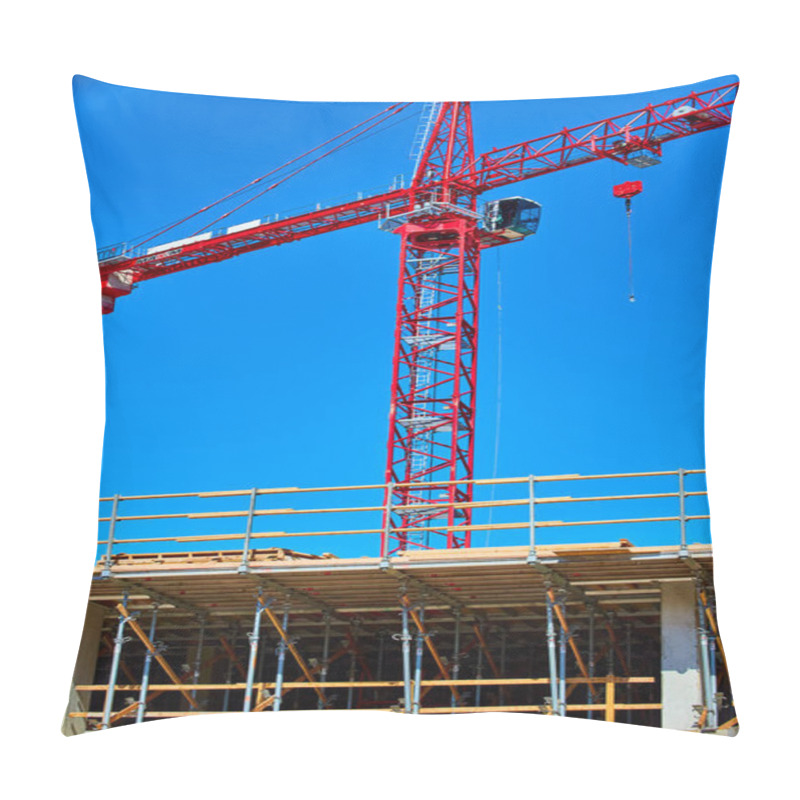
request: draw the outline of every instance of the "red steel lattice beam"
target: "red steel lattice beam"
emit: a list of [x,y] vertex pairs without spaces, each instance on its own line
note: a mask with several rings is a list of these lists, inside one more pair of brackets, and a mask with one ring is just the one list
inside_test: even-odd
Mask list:
[[[412,187],[395,189],[371,197],[238,230],[215,232],[203,241],[176,244],[174,248],[152,252],[128,251],[122,246],[102,248],[97,252],[104,297],[109,301],[106,311],[112,310],[114,298],[127,294],[141,281],[221,261],[249,252],[377,220],[386,216],[412,210],[421,198],[464,194],[472,196],[541,175],[607,158],[631,165],[632,154],[644,150],[658,156],[664,143],[729,124],[738,84],[733,83],[698,93],[692,92],[662,103],[518,144],[492,150],[476,158],[461,143],[466,127],[472,123],[469,103],[444,103]],[[456,131],[459,135],[448,149],[438,131],[458,106]],[[443,166],[449,154],[456,168],[446,174]]]

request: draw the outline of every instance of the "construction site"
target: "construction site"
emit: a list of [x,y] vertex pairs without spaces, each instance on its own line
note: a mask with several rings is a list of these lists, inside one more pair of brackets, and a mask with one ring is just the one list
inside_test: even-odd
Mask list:
[[[307,509],[259,508],[257,503],[306,494],[385,492],[384,486],[201,493],[191,500],[238,499],[246,510],[137,515],[120,512],[123,503],[191,498],[157,497],[105,498],[112,515],[101,519],[108,532],[100,544],[106,551],[96,568],[68,719],[72,731],[192,714],[315,708],[380,709],[423,714],[506,711],[554,714],[709,732],[737,730],[724,656],[715,619],[710,545],[687,544],[686,528],[707,515],[687,513],[687,503],[705,496],[704,490],[686,490],[687,481],[702,483],[702,471],[676,471],[652,475],[558,476],[503,480],[528,497],[493,502],[492,506],[516,509],[525,520],[494,525],[493,530],[525,532],[529,545],[493,548],[409,549],[390,555],[346,559],[257,545],[265,539],[310,536],[306,533],[253,533],[253,522],[260,517],[345,513],[376,517],[383,506]],[[125,554],[144,539],[119,536],[119,528],[158,519],[215,520],[244,517],[245,534],[160,537],[148,543],[205,549]],[[637,547],[624,538],[610,543],[537,545],[536,535],[555,529],[599,524],[632,527],[658,523],[678,542],[660,547]],[[538,521],[537,506],[644,502],[672,503],[674,513],[633,518]],[[549,487],[613,482],[631,485],[674,484],[675,490],[614,495],[554,496]],[[316,532],[326,536],[380,536],[380,529]]]
[[[145,239],[99,250],[104,314],[148,296],[127,297],[143,281],[370,221],[399,237],[400,255],[387,460],[383,483],[351,486],[247,488],[174,493],[112,494],[100,498],[98,553],[64,729],[69,734],[187,715],[313,709],[381,710],[407,714],[536,713],[726,735],[739,731],[716,617],[705,470],[698,464],[667,464],[654,471],[475,477],[475,435],[480,261],[483,250],[521,244],[540,226],[541,204],[523,196],[502,197],[478,205],[481,193],[603,159],[640,169],[659,165],[666,143],[728,126],[737,84],[726,84],[478,155],[474,151],[470,103],[428,103],[422,111],[413,152],[413,179],[395,181],[387,191],[292,216],[256,219],[218,228],[227,211],[192,235],[164,242],[178,222]],[[237,210],[280,182],[397,115],[411,104],[395,104],[286,165],[248,184],[248,194],[223,197]],[[613,197],[624,202],[630,244],[632,202],[643,190],[641,180],[613,186]],[[627,300],[636,301],[631,254]]]

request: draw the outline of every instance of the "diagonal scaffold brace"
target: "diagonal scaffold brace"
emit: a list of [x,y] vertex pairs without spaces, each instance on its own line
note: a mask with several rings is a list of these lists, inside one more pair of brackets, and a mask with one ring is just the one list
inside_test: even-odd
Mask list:
[[[446,680],[451,680],[451,676],[449,671],[440,656],[436,647],[432,641],[429,633],[426,629],[424,623],[415,609],[411,604],[408,596],[404,594],[401,598],[401,604],[407,611],[411,619],[424,640],[424,642],[432,656],[441,675]],[[461,702],[461,696],[456,687],[452,685],[449,688],[456,702]]]
[[[159,649],[150,639],[138,623],[129,613],[126,607],[118,603],[116,607],[121,617],[124,617],[127,623],[168,676],[176,686],[181,686],[183,682],[164,658]],[[193,709],[198,709],[199,707],[196,701],[188,689],[180,689],[183,695]]]
[[550,587],[545,591],[553,609],[572,652],[583,678],[587,679],[589,688],[593,698],[595,698],[595,690],[591,681],[588,669],[574,641],[574,638],[570,630],[560,603],[556,601],[554,590]]
[[297,649],[294,643],[289,637],[280,621],[272,610],[266,605],[262,612],[272,624],[276,630],[282,641],[293,657],[303,673],[305,678],[316,693],[321,703],[327,707],[327,701],[323,689],[315,679],[314,675],[304,659]]

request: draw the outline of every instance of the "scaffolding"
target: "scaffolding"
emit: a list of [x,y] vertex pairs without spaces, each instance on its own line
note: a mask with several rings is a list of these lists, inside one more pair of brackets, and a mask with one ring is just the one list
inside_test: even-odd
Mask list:
[[[96,623],[86,625],[83,642],[95,642],[94,656],[77,667],[68,719],[75,731],[140,723],[164,717],[293,709],[377,709],[417,715],[499,711],[536,713],[662,726],[680,704],[684,730],[735,733],[737,724],[714,605],[712,548],[692,535],[691,526],[708,519],[702,470],[681,470],[605,475],[532,476],[471,482],[526,495],[472,501],[469,507],[506,515],[488,528],[474,518],[470,528],[515,538],[502,546],[449,550],[416,547],[386,556],[385,538],[411,532],[354,526],[353,517],[387,518],[385,504],[298,507],[305,495],[347,493],[389,495],[386,484],[305,489],[296,487],[100,498],[111,510],[101,514],[98,558],[89,596]],[[382,543],[375,555],[352,557],[304,554],[283,545],[303,537],[325,537],[325,542],[362,534]],[[549,543],[543,537],[567,528],[621,525],[670,543],[635,547],[629,540]],[[307,515],[342,515],[348,527],[315,530],[256,531],[260,517],[307,520]],[[613,493],[555,494],[547,488],[594,486],[600,481],[624,488]],[[174,526],[210,523],[243,526],[235,532],[164,532]],[[675,648],[664,632],[667,623],[685,645],[687,662],[674,669]],[[634,514],[593,515],[578,511],[599,503],[618,510],[633,504]],[[280,538],[280,547],[256,548],[254,541]],[[562,519],[546,519],[552,507],[571,511]],[[629,488],[642,482],[658,483],[656,492]],[[240,507],[197,510],[212,501]],[[291,495],[294,508],[281,507]],[[172,510],[177,502],[192,510]]]

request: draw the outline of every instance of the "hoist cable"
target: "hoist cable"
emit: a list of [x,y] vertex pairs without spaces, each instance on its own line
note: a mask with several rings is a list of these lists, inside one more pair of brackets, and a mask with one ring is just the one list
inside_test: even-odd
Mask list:
[[[395,103],[305,152],[292,158],[230,193],[167,226],[143,235],[147,238],[137,240],[134,246],[141,246],[226,201],[249,190],[270,176],[278,174],[292,165],[373,121],[378,120],[371,126],[351,137],[351,141],[395,114],[408,107],[409,103],[401,104]],[[327,155],[340,149],[341,145],[325,154]],[[239,208],[247,203],[243,203]],[[207,226],[199,230],[204,230]]]
[[[493,482],[497,478],[499,459],[500,431],[502,404],[502,276],[500,258],[500,248],[496,250],[497,273],[497,360],[496,383],[496,408],[494,454],[492,476]],[[496,484],[492,483],[491,488],[490,503],[495,502]],[[493,518],[493,506],[489,505],[488,525],[491,526]],[[489,546],[490,529],[487,529],[485,545]]]
[[626,205],[628,244],[628,293],[630,302],[635,302],[634,277],[633,266],[632,243],[632,234],[631,211],[630,199],[626,199]]
[[346,147],[362,135],[383,123],[388,119],[401,111],[410,104],[395,104],[390,113],[342,142],[308,162],[296,168],[291,172],[278,180],[232,209],[216,218],[199,229],[191,235],[196,235],[221,221],[250,203],[281,185],[291,178],[302,172],[328,156]]

